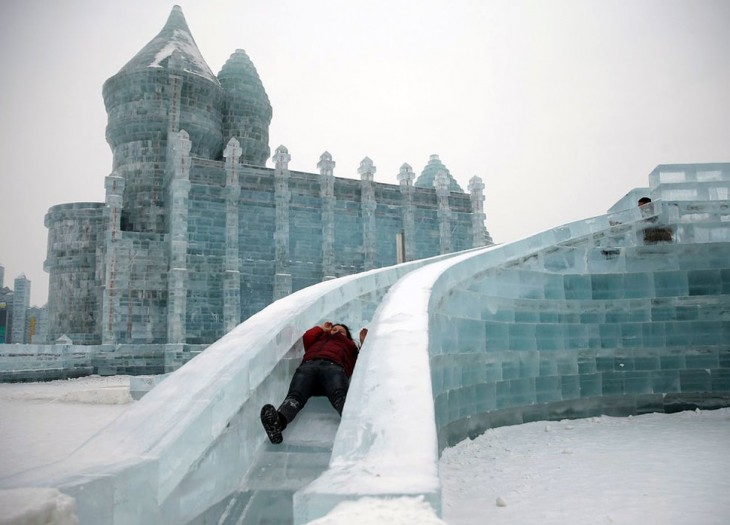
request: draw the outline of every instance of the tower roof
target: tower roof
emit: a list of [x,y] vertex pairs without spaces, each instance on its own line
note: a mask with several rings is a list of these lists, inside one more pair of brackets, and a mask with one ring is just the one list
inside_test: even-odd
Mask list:
[[217,84],[219,83],[202,56],[188,27],[180,6],[174,5],[166,23],[158,35],[154,38],[125,65],[121,69],[119,73],[128,72],[148,68],[161,68],[168,67],[169,59],[175,54],[176,67],[193,74],[201,76]]
[[463,190],[439,158],[439,156],[434,154],[430,156],[428,163],[423,170],[415,182],[413,186],[434,189],[434,180],[439,171],[443,170],[445,173],[449,182],[449,191],[463,193]]
[[264,112],[266,117],[271,118],[271,108],[269,100],[262,82],[254,65],[245,51],[241,49],[237,49],[229,58],[224,65],[218,75],[221,86],[226,89],[236,91],[254,97],[259,100],[264,108],[266,108]]

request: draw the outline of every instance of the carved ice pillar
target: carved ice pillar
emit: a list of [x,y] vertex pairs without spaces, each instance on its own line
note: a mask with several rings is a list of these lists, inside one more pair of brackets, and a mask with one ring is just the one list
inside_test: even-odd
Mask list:
[[288,165],[291,158],[286,147],[282,146],[278,147],[273,158],[275,165],[274,171],[275,183],[275,207],[276,213],[274,239],[275,245],[275,268],[273,300],[280,299],[292,293],[292,277],[289,271],[289,262],[290,258],[289,247],[289,204],[291,196],[288,183],[290,175]]
[[187,269],[188,235],[188,201],[191,184],[189,178],[191,161],[190,156],[191,144],[188,133],[182,129],[179,133],[168,133],[168,186],[167,191],[169,235],[169,257],[167,315],[167,343],[186,343],[186,315],[188,274]]
[[242,151],[239,143],[235,138],[231,138],[224,151],[226,180],[225,185],[226,207],[226,251],[224,267],[223,298],[224,331],[227,333],[240,323],[240,269],[239,246],[239,202],[241,190],[239,180],[239,161]]
[[400,184],[400,189],[403,196],[403,229],[402,236],[403,262],[409,261],[415,259],[415,224],[413,198],[414,189],[413,184],[415,177],[412,167],[405,162],[401,167],[398,176],[398,180]]
[[123,195],[125,183],[125,179],[119,176],[116,171],[105,178],[105,187],[106,193],[104,213],[105,217],[104,266],[105,275],[102,293],[102,320],[101,327],[103,344],[112,344],[117,343],[116,333],[118,325],[121,321],[119,314],[119,295],[116,289],[116,272],[119,256],[117,247],[122,236],[121,231],[121,216],[123,205]]
[[445,171],[439,170],[434,179],[434,185],[438,202],[438,216],[440,239],[440,253],[444,254],[452,252],[451,226],[451,211],[449,205],[448,198],[450,194],[449,185],[449,181]]
[[377,206],[375,199],[374,188],[374,176],[376,168],[370,158],[366,157],[361,161],[358,172],[361,177],[361,210],[363,225],[363,240],[364,262],[363,270],[369,270],[375,268],[376,237],[375,210]]
[[322,249],[322,262],[323,280],[335,279],[334,230],[335,232],[335,211],[334,178],[333,171],[335,164],[330,153],[325,151],[321,156],[317,166],[320,170],[321,180],[321,189],[320,193],[321,199]]
[[472,206],[472,223],[473,247],[478,247],[493,244],[493,240],[486,228],[485,223],[486,216],[484,212],[483,205],[485,199],[483,192],[485,186],[481,178],[474,176],[469,182],[468,191],[469,189]]

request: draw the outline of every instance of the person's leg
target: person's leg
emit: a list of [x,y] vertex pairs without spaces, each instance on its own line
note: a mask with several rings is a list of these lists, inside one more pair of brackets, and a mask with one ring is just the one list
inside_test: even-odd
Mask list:
[[298,367],[291,381],[287,395],[278,410],[285,420],[284,427],[293,420],[309,399],[314,393],[317,381],[317,366],[319,362],[308,361]]
[[271,404],[264,405],[261,410],[260,418],[269,439],[273,444],[280,444],[283,440],[282,432],[303,407],[311,395],[316,381],[316,369],[307,362],[298,367],[291,381],[288,393],[278,410]]
[[340,366],[334,363],[326,363],[327,366],[321,369],[319,379],[322,387],[331,404],[341,417],[349,385],[349,380],[346,375],[344,369]]

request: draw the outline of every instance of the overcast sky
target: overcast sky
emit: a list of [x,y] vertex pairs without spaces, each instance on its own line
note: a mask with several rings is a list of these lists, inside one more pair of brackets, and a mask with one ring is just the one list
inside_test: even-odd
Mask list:
[[[368,155],[377,167],[376,182],[397,183],[398,168],[407,161],[419,175],[432,153],[438,155],[464,189],[475,174],[485,182],[487,227],[496,242],[509,242],[571,221],[601,214],[634,187],[648,186],[648,175],[658,164],[730,161],[730,0],[580,0],[566,1],[490,0],[329,0],[180,0],[184,15],[202,54],[215,74],[237,47],[245,50],[254,61],[274,109],[269,139],[272,151],[282,143],[291,153],[290,169],[313,172],[323,150],[334,155],[336,176],[356,178],[359,162]],[[32,281],[32,303],[41,306],[47,299],[45,212],[55,204],[104,200],[104,177],[111,172],[111,151],[105,140],[106,115],[101,94],[103,81],[113,75],[162,29],[174,2],[151,0],[3,0],[0,8],[0,263],[5,266],[5,285],[12,287],[14,278],[23,273]]]

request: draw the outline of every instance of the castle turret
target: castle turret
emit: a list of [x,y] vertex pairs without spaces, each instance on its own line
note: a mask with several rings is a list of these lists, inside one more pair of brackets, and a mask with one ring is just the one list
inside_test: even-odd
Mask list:
[[430,156],[429,161],[416,181],[413,186],[427,188],[434,188],[434,182],[439,172],[443,171],[446,177],[448,190],[454,192],[464,193],[463,190],[440,159],[438,155],[434,154]]
[[272,117],[272,108],[256,69],[245,51],[238,49],[232,54],[219,73],[218,78],[225,91],[225,99],[223,107],[223,132],[225,141],[234,136],[238,141],[242,150],[241,162],[257,166],[264,166],[270,154],[269,141],[269,127]]
[[217,79],[204,60],[192,36],[179,6],[175,6],[162,30],[115,75],[106,81],[103,88],[103,96],[108,116],[106,137],[114,156],[113,169],[125,179],[124,209],[122,219],[122,230],[162,233],[166,231],[164,207],[164,180],[168,133],[174,133],[183,129],[189,134],[192,145],[191,155],[216,160],[221,157],[223,144],[222,126],[222,107],[223,91]]

